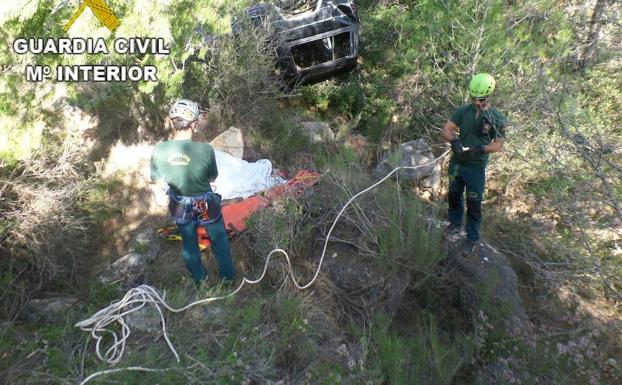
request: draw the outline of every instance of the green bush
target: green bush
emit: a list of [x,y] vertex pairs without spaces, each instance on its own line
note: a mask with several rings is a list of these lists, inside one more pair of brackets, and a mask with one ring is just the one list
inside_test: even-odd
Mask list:
[[462,337],[450,338],[446,336],[438,329],[432,316],[420,317],[419,322],[415,328],[417,333],[413,336],[404,336],[390,328],[390,323],[385,319],[376,320],[372,327],[373,355],[370,361],[372,367],[382,372],[384,378],[387,383],[398,385],[415,383],[420,384],[455,384],[460,370],[469,364],[469,359],[472,354],[472,344],[469,338]]

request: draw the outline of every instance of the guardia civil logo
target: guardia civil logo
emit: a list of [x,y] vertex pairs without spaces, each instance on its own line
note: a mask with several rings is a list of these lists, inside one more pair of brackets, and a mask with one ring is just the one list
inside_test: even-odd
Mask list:
[[103,0],[84,0],[76,11],[64,27],[64,31],[67,32],[78,18],[82,15],[83,11],[88,7],[102,24],[108,28],[112,32],[121,24],[113,12]]

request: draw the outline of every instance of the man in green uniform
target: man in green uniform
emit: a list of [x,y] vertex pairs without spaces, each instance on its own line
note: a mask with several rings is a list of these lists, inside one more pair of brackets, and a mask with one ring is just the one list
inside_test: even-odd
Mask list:
[[456,109],[441,131],[442,138],[450,143],[453,152],[449,167],[449,187],[448,200],[449,206],[448,215],[450,224],[446,230],[447,235],[461,233],[464,208],[463,195],[466,187],[466,206],[467,210],[466,227],[467,238],[465,248],[465,253],[469,254],[478,250],[480,243],[480,227],[482,215],[481,207],[485,188],[485,169],[489,158],[489,154],[502,151],[505,138],[506,119],[501,113],[491,106],[490,97],[494,90],[495,84],[494,78],[486,73],[479,73],[472,78],[469,85],[471,102]]
[[[207,280],[207,274],[201,260],[196,228],[204,225],[211,241],[211,248],[219,267],[220,277],[226,280],[233,280],[235,273],[228,239],[220,209],[220,196],[212,192],[210,183],[216,179],[218,172],[213,148],[209,144],[192,141],[192,133],[195,129],[199,115],[198,104],[189,100],[182,99],[177,101],[171,109],[168,117],[174,129],[174,139],[156,145],[151,156],[151,182],[156,190],[158,185],[168,187],[169,209],[182,237],[182,257],[194,280],[198,283]],[[196,212],[202,207],[207,215],[198,218]]]

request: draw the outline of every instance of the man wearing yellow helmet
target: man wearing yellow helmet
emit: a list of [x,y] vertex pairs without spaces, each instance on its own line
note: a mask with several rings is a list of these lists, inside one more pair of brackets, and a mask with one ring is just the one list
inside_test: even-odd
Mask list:
[[461,234],[464,209],[463,195],[466,188],[466,206],[467,210],[466,227],[467,238],[465,252],[470,254],[478,250],[480,243],[480,236],[479,231],[482,215],[481,204],[483,199],[485,184],[485,169],[489,158],[489,154],[502,151],[505,138],[506,118],[491,105],[490,99],[495,87],[495,79],[488,73],[479,73],[472,78],[469,84],[469,90],[471,102],[456,109],[443,128],[441,134],[444,140],[450,143],[453,152],[448,171],[449,179],[449,187],[448,200],[449,206],[448,215],[450,224],[446,230],[446,235]]

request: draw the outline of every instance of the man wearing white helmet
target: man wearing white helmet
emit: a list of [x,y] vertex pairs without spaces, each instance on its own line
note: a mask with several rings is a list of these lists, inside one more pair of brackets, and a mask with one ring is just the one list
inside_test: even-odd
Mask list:
[[213,148],[209,144],[192,141],[192,133],[196,128],[199,112],[197,103],[181,98],[173,106],[168,114],[168,118],[174,130],[174,138],[156,145],[151,156],[151,181],[155,184],[167,183],[169,199],[169,211],[179,230],[182,238],[182,257],[194,280],[198,283],[207,280],[207,274],[201,260],[196,228],[204,225],[212,243],[211,248],[219,267],[220,277],[226,280],[233,280],[235,272],[231,256],[231,252],[220,209],[220,196],[212,191],[210,183],[214,181],[218,175],[218,171]]
[[477,251],[480,245],[480,235],[479,231],[482,217],[482,201],[484,196],[485,182],[485,171],[490,153],[502,151],[505,137],[506,118],[491,105],[490,99],[495,87],[495,79],[488,73],[479,73],[472,78],[469,84],[469,90],[471,102],[456,109],[445,125],[441,134],[444,139],[451,144],[452,154],[448,172],[449,176],[449,186],[448,201],[449,205],[448,216],[450,224],[446,230],[447,235],[457,234],[461,232],[464,212],[464,192],[466,189],[466,237],[465,254],[471,254]]

